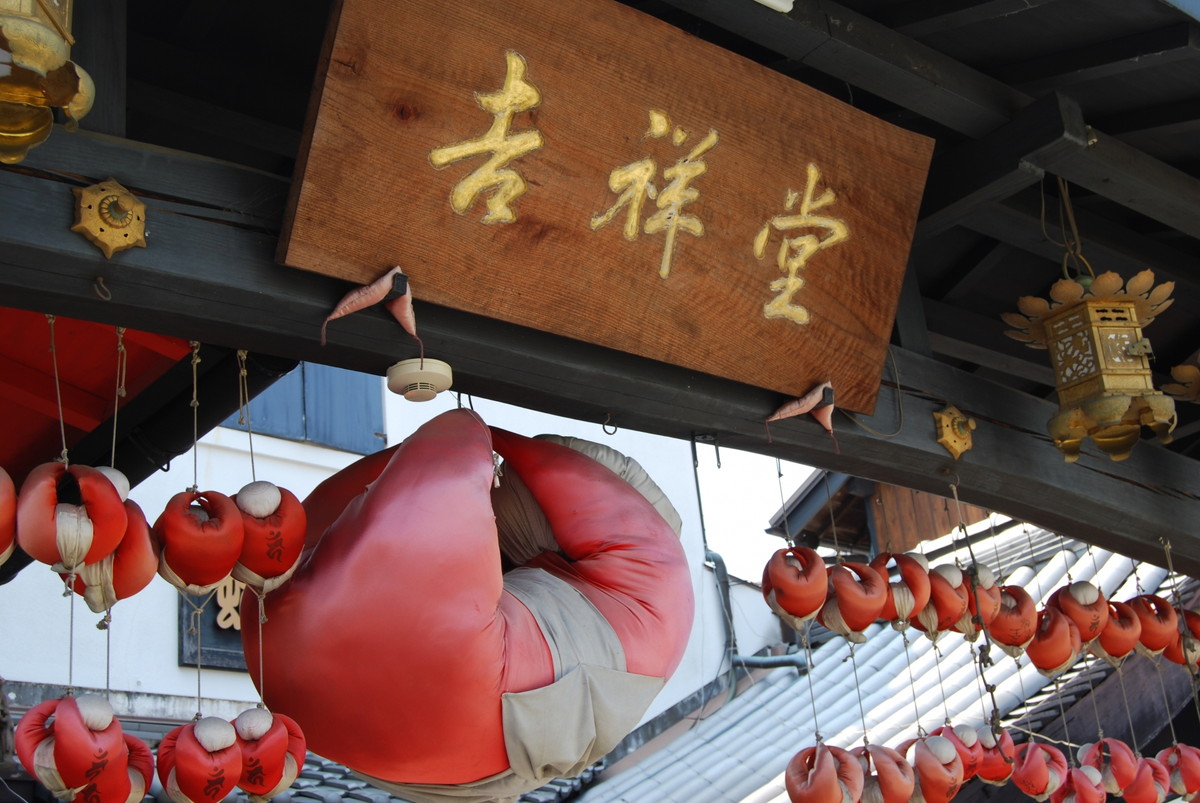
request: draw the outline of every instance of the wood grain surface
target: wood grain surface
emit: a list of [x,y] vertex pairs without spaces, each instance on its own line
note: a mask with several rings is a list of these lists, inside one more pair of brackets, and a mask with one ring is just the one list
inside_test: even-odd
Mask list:
[[[397,264],[409,275],[416,299],[590,342],[798,397],[821,381],[832,381],[838,407],[872,413],[933,143],[625,6],[605,0],[533,0],[448,4],[431,0],[344,0],[334,28],[291,196],[277,260],[287,265],[363,284]],[[770,317],[772,304],[793,316]]]

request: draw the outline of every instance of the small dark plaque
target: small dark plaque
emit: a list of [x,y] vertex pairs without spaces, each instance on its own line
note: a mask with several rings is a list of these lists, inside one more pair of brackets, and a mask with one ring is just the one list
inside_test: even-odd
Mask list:
[[242,648],[239,605],[243,586],[241,582],[229,578],[212,593],[202,597],[187,595],[179,599],[179,666],[197,666],[199,660],[200,667],[241,671],[247,671]]

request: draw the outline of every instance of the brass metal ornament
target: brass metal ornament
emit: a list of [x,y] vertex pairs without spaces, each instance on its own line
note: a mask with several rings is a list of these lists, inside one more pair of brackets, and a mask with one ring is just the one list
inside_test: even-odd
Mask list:
[[1050,288],[1050,301],[1037,297],[1023,297],[1018,300],[1019,313],[1004,313],[1001,318],[1013,328],[1005,334],[1034,348],[1048,348],[1055,373],[1060,410],[1048,423],[1048,432],[1068,463],[1077,461],[1083,441],[1089,438],[1113,460],[1125,460],[1141,436],[1141,427],[1146,426],[1166,444],[1178,420],[1173,399],[1154,389],[1149,364],[1152,349],[1141,330],[1172,304],[1173,281],[1154,286],[1154,273],[1145,269],[1126,282],[1114,271],[1098,275],[1088,284],[1072,279],[1060,279]]
[[1200,366],[1193,364],[1185,363],[1171,368],[1171,375],[1175,382],[1162,385],[1162,390],[1178,400],[1200,403]]
[[114,253],[134,247],[146,247],[145,232],[145,205],[113,178],[86,188],[72,188],[76,198],[75,222],[70,230],[80,233],[104,253],[106,258],[111,258]]
[[69,129],[88,113],[93,103],[95,91],[92,79],[82,68],[70,61],[72,0],[0,0],[0,163],[12,164],[22,161],[29,150],[48,139],[54,122],[52,108],[61,108],[67,117]]
[[933,412],[937,435],[936,441],[945,448],[956,461],[962,454],[973,449],[972,432],[977,426],[975,420],[967,416],[952,404],[942,410]]

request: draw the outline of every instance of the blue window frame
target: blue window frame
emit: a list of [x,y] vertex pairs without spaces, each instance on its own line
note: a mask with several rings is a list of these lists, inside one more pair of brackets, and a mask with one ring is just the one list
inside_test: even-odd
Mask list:
[[[381,377],[313,363],[302,363],[250,402],[250,428],[256,433],[312,443],[358,454],[374,453],[386,445],[383,414],[382,382]],[[223,426],[244,430],[246,426],[238,423],[238,415],[234,414],[223,422]]]

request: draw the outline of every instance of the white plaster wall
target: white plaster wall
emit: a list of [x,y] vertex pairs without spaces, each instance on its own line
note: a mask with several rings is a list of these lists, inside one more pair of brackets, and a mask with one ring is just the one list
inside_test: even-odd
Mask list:
[[[48,567],[34,562],[0,590],[0,676],[8,680],[104,689],[140,695],[197,696],[197,674],[194,668],[178,666],[178,591],[158,576],[138,595],[118,602],[113,611],[113,621],[106,632],[94,627],[102,616],[92,613],[78,595],[63,596],[63,582]],[[174,460],[169,471],[153,474],[129,494],[142,507],[151,525],[171,496],[191,486],[195,475],[199,489],[233,494],[252,479],[247,436],[243,432],[218,428],[202,439],[194,464],[192,451]],[[302,499],[317,483],[358,456],[318,447],[257,435],[253,437],[255,476],[288,488]],[[247,674],[210,669],[201,673],[200,684],[204,714],[231,716],[259,698]],[[172,717],[178,713],[164,700],[139,700],[139,708],[118,713]],[[181,714],[186,719],[196,712],[195,704]]]

